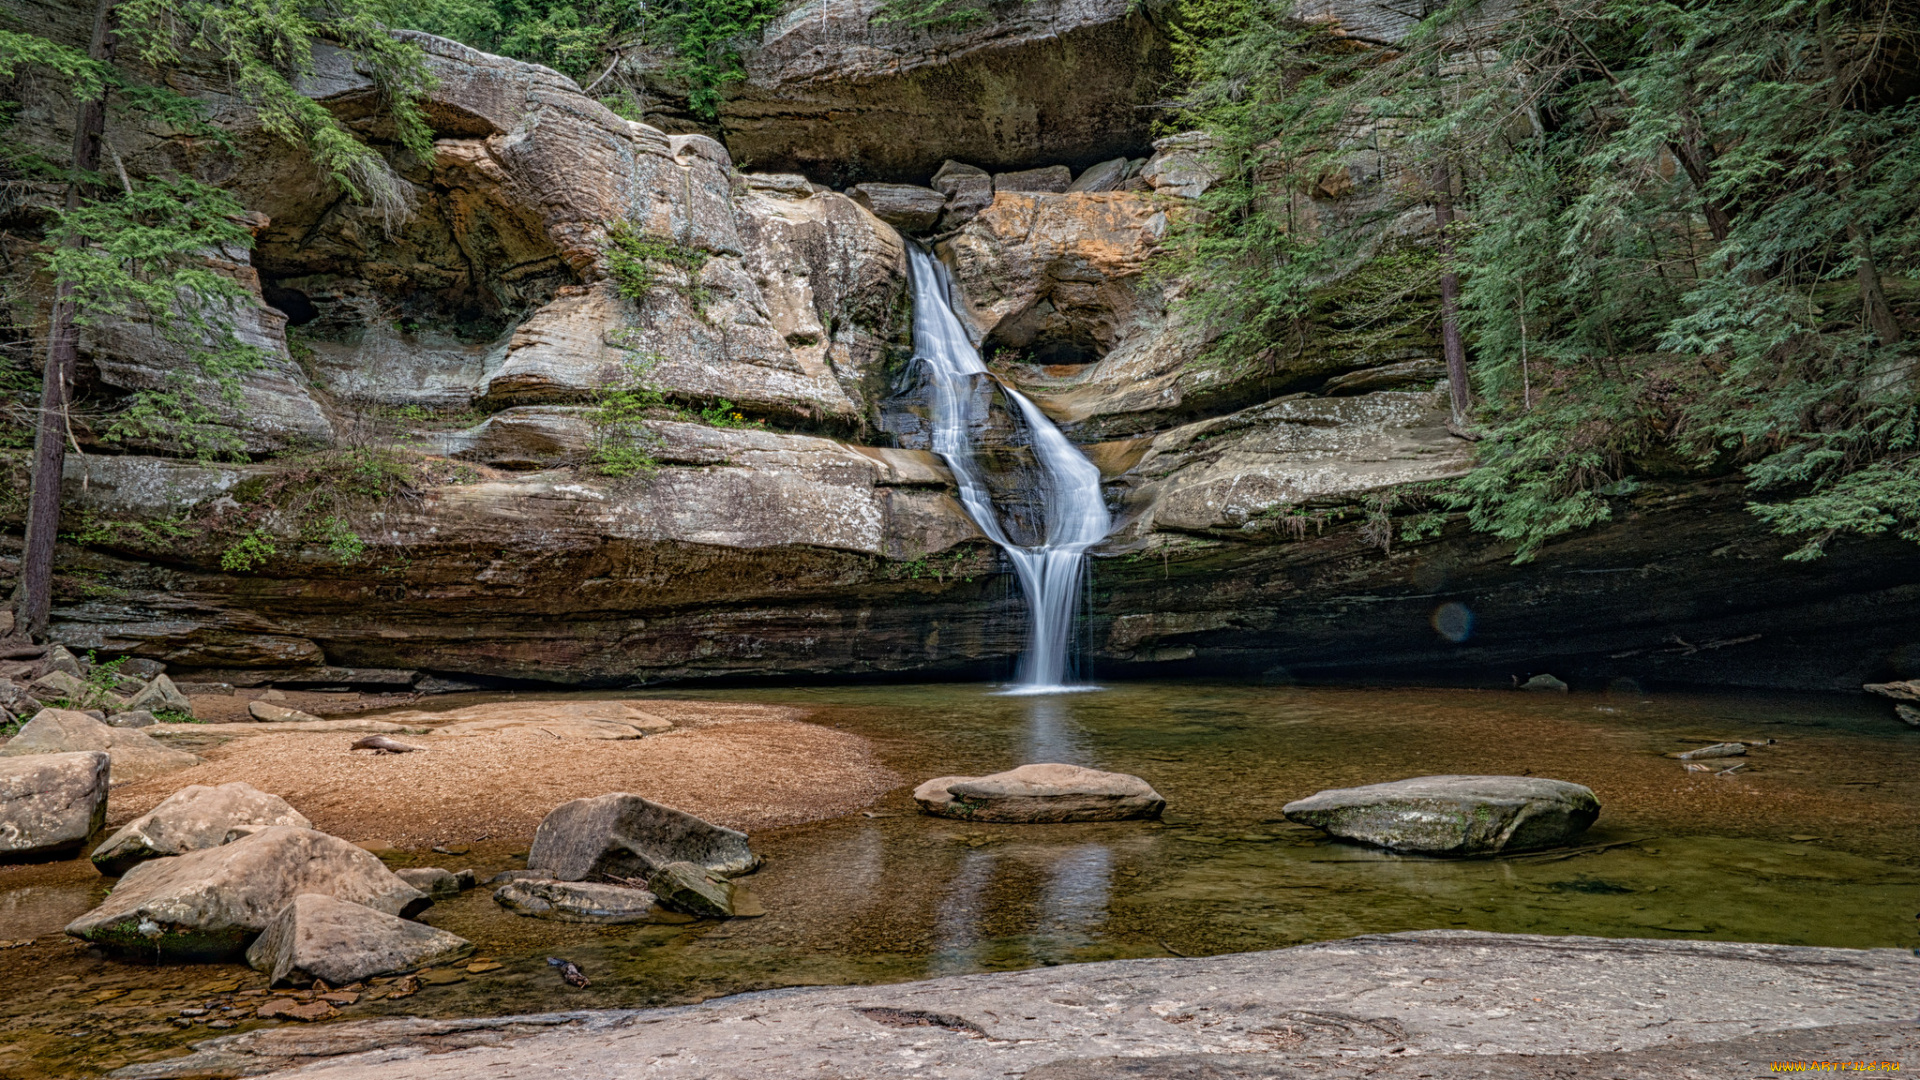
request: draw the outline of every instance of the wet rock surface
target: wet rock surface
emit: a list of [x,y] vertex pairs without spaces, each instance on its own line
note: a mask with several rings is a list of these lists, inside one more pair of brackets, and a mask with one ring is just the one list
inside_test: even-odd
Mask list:
[[1156,1080],[1234,1080],[1298,1074],[1532,1080],[1564,1075],[1669,1076],[1684,1065],[1714,1076],[1765,1073],[1768,1061],[1795,1058],[1896,1060],[1920,1047],[1907,1020],[1920,1003],[1920,961],[1903,950],[1871,950],[1429,931],[1373,936],[1210,958],[1120,961],[871,987],[784,990],[672,1009],[453,1020],[386,1020],[224,1037],[199,1044],[193,1056],[121,1069],[122,1080],[146,1080],[280,1069],[302,1080],[450,1080],[483,1069],[496,1076],[539,1072],[561,1054],[581,1080],[629,1075],[637,1038],[644,1038],[649,1069],[660,1076],[728,1080],[832,1070],[878,1079],[923,1075],[931,1059],[953,1080],[986,1080],[1012,1074],[1067,1080],[1136,1076]]
[[322,894],[295,895],[247,949],[247,964],[269,974],[273,986],[307,986],[318,980],[338,987],[375,977],[453,961],[472,952],[473,946],[459,936],[359,904]]
[[609,925],[663,921],[655,894],[644,888],[606,884],[533,878],[525,878],[507,882],[494,892],[494,900],[501,906],[520,915],[557,921]]
[[736,914],[735,887],[732,883],[696,864],[688,862],[674,862],[660,868],[649,875],[647,881],[648,887],[666,908],[699,918],[727,918]]
[[528,855],[528,868],[564,881],[578,881],[593,875],[641,878],[673,862],[692,862],[716,874],[742,874],[754,870],[760,861],[749,849],[747,835],[631,794],[615,793],[568,802],[556,808],[541,822]]
[[234,827],[280,825],[310,830],[313,823],[277,796],[262,792],[245,783],[234,782],[217,786],[193,785],[183,788],[146,813],[124,825],[92,851],[91,860],[104,876],[120,876],[142,861],[221,846]]
[[0,861],[31,857],[44,857],[76,850],[106,822],[111,759],[102,751],[40,754],[12,759],[0,759]]
[[184,959],[239,955],[296,895],[319,893],[399,916],[415,914],[432,903],[427,895],[405,884],[368,851],[323,833],[289,826],[268,826],[216,848],[140,863],[126,873],[104,903],[68,925],[66,933],[106,948],[138,955]]
[[1032,764],[984,777],[942,777],[922,783],[912,794],[923,811],[938,816],[986,822],[1027,823],[1125,820],[1157,817],[1166,802],[1147,782],[1135,776],[1060,764]]
[[1323,829],[1334,836],[1399,851],[1452,855],[1476,855],[1549,847],[1566,843],[1584,831],[1600,814],[1600,805],[1590,788],[1578,784],[1536,777],[1451,775],[1421,777],[1353,788],[1326,790],[1283,807],[1288,820]]

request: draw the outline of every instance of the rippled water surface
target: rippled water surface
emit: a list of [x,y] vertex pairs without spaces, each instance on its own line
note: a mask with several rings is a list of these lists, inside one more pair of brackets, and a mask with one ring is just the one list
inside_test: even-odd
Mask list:
[[[480,889],[431,909],[425,920],[468,937],[505,967],[402,1000],[355,1006],[342,1015],[448,1015],[664,1004],[781,985],[869,982],[1136,956],[1197,955],[1274,947],[1363,933],[1453,926],[1491,931],[1738,940],[1855,947],[1920,946],[1920,733],[1901,725],[1882,703],[1841,699],[1598,695],[1144,683],[1057,697],[1007,697],[967,685],[660,693],[807,705],[811,720],[866,735],[904,784],[861,815],[755,835],[768,866],[751,879],[767,917],[680,926],[585,928],[512,917]],[[1329,841],[1283,820],[1281,806],[1317,790],[1436,773],[1515,773],[1577,781],[1595,789],[1605,810],[1572,851],[1478,861],[1403,857]],[[264,982],[240,967],[134,968],[47,941],[0,952],[0,1075],[72,1075],[172,1053],[211,1031],[173,1028],[166,1019],[225,977]],[[1032,761],[1062,761],[1143,775],[1169,800],[1164,822],[1027,826],[971,824],[919,816],[908,792],[928,776],[985,773]],[[53,933],[101,892],[85,862],[0,870],[0,939]],[[1730,777],[1688,772],[1662,754],[1724,739],[1771,740]],[[398,852],[389,864],[512,869],[525,843],[478,845],[465,857]],[[543,961],[550,954],[576,960],[595,980],[587,991],[564,987]]]

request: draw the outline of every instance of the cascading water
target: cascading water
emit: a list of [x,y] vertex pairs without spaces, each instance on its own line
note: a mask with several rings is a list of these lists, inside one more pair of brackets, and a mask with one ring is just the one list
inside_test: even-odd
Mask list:
[[911,246],[909,253],[914,306],[913,335],[916,356],[925,366],[932,392],[933,448],[952,468],[966,512],[1011,559],[1031,613],[1031,635],[1018,672],[1015,693],[1047,693],[1067,690],[1068,653],[1086,551],[1106,536],[1112,524],[1101,493],[1099,471],[1032,402],[1008,386],[1000,388],[1018,409],[1031,438],[1031,449],[1042,470],[1043,542],[1031,547],[1013,542],[1002,525],[975,458],[972,420],[976,395],[991,377],[952,307],[952,285],[945,266],[926,251]]

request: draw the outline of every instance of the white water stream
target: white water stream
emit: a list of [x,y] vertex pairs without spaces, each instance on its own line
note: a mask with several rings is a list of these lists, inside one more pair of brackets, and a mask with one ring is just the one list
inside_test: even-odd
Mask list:
[[1067,684],[1069,651],[1086,550],[1106,536],[1112,524],[1101,493],[1099,471],[1032,402],[1008,386],[1000,389],[1017,407],[1031,438],[1031,449],[1042,470],[1043,541],[1033,548],[1013,542],[1001,523],[975,458],[973,430],[976,400],[985,401],[989,374],[952,307],[952,285],[946,267],[929,253],[911,246],[909,253],[914,306],[913,335],[916,358],[924,364],[932,391],[933,450],[945,459],[954,474],[964,507],[983,532],[1004,550],[1012,562],[1031,613],[1030,637],[1018,671],[1015,693],[1048,693],[1078,689]]

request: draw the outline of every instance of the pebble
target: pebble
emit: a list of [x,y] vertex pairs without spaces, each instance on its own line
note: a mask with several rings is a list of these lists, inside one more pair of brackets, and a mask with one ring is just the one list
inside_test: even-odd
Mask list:
[[205,1008],[191,1007],[193,1008],[184,1008],[179,1011],[179,1016],[192,1018],[205,1016],[210,1011]]
[[472,974],[479,974],[501,969],[505,966],[498,962],[478,960],[467,966],[466,971]]
[[229,1029],[237,1025],[234,1021],[226,1019],[216,1019],[207,1022],[207,1027],[220,1030]]

